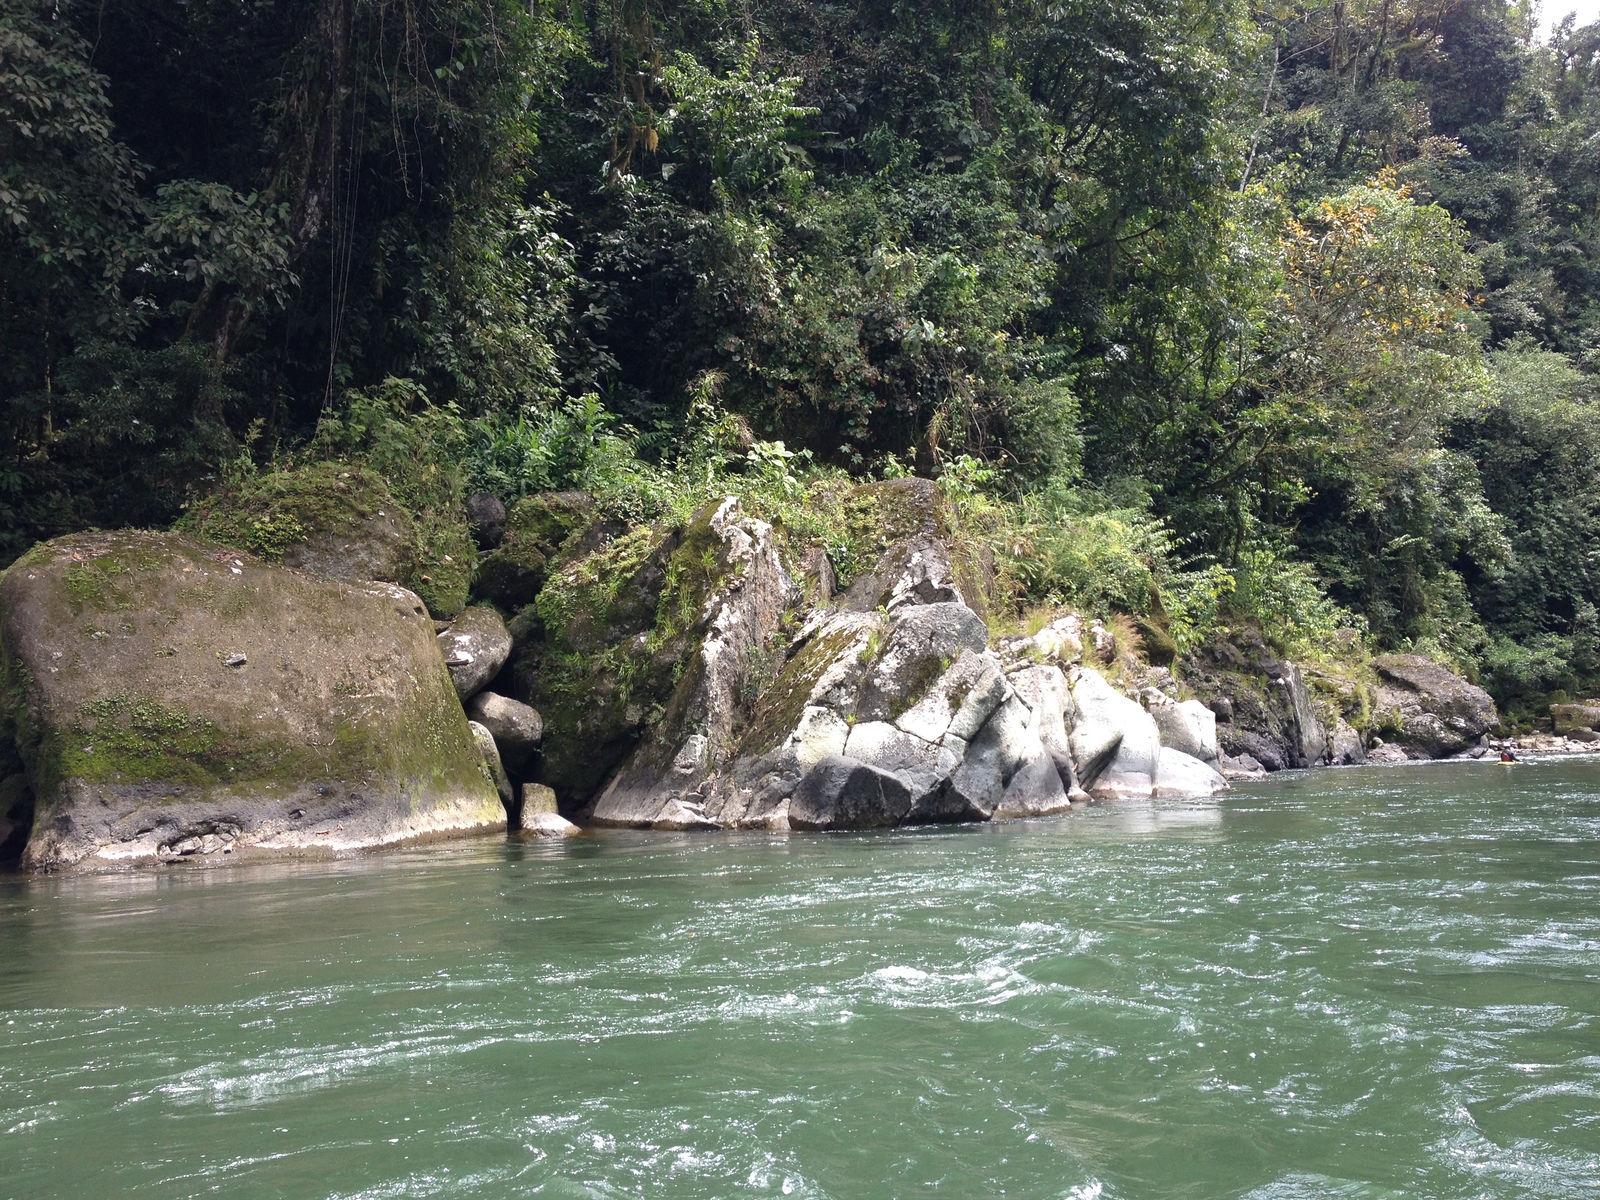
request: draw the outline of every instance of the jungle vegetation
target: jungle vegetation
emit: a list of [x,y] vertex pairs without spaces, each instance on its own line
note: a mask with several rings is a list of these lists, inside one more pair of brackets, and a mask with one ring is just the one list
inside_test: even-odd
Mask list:
[[439,495],[584,487],[646,517],[701,487],[746,486],[803,526],[806,496],[844,477],[934,476],[970,525],[993,537],[1023,598],[1161,617],[1181,643],[1243,618],[1312,653],[1351,630],[1372,647],[1417,647],[1457,663],[1515,709],[1600,685],[1600,25],[1538,34],[1534,9],[1502,0],[64,0],[2,0],[0,26],[0,564],[41,538],[88,526],[167,525],[225,481],[318,454],[427,442],[414,456],[456,473]]

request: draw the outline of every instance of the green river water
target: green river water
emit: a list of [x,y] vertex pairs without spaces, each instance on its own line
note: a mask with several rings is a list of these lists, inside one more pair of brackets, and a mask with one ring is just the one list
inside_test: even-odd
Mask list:
[[0,882],[0,1197],[747,1197],[1305,1198],[1600,1197],[1600,761],[1562,763],[1364,768],[1279,777],[1212,802],[1115,806],[1028,824],[868,835],[598,835],[559,845],[485,839],[333,863]]

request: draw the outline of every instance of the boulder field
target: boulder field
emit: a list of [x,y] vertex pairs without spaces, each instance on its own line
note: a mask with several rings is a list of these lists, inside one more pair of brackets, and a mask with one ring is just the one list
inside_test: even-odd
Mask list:
[[1209,796],[1264,771],[1387,757],[1436,757],[1469,750],[1498,720],[1487,695],[1425,658],[1392,655],[1359,672],[1286,663],[1248,629],[1162,668],[1118,655],[1104,626],[1063,612],[1031,633],[994,637],[989,616],[1002,610],[986,553],[950,532],[931,484],[913,480],[863,486],[852,500],[882,534],[878,559],[843,582],[818,546],[790,561],[776,531],[725,496],[681,522],[627,527],[573,492],[527,498],[508,509],[475,496],[467,512],[480,551],[472,602],[437,623],[416,594],[396,584],[348,578],[353,564],[382,559],[361,537],[393,540],[383,522],[345,522],[337,540],[275,565],[192,533],[85,533],[39,545],[0,576],[0,843],[29,868],[106,867],[157,861],[231,862],[271,855],[337,854],[427,837],[501,828],[568,837],[582,824],[675,830],[729,828],[836,830],[1042,817],[1091,801]]

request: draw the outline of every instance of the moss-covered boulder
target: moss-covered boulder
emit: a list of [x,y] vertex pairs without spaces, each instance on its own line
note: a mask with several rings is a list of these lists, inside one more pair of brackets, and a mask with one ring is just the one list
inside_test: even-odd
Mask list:
[[[533,603],[554,569],[563,549],[601,522],[593,499],[582,492],[564,492],[535,495],[518,500],[507,513],[498,546],[479,563],[473,589],[475,595],[498,605],[509,612]],[[581,548],[587,552],[597,549],[602,539],[596,539],[594,543]],[[612,535],[622,532],[614,528],[604,531]]]
[[451,618],[465,606],[477,556],[464,513],[432,510],[417,515],[408,512],[378,475],[366,467],[338,462],[322,462],[263,473],[202,500],[182,521],[180,528],[250,552],[268,562],[277,562],[328,579],[351,581],[370,580],[399,583],[418,593],[436,617]]
[[701,735],[700,747],[713,757],[732,736],[740,689],[794,590],[777,559],[771,527],[746,518],[732,497],[705,505],[686,525],[638,527],[590,552],[571,557],[550,577],[533,606],[533,619],[513,622],[520,644],[513,662],[518,698],[536,707],[544,718],[542,781],[555,788],[566,806],[580,805],[593,798],[608,778],[644,744],[643,755],[679,755],[679,736]]
[[3,667],[5,757],[18,764],[33,809],[23,862],[35,869],[189,857],[226,861],[267,854],[337,853],[431,835],[502,827],[506,816],[470,733],[420,599],[396,585],[330,582],[274,566],[206,540],[178,534],[122,532],[77,534],[35,547],[0,577],[0,663]]

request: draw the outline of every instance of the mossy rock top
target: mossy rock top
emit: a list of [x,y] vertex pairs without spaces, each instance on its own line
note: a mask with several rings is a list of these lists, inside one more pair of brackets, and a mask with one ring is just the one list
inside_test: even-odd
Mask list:
[[331,580],[397,582],[417,592],[435,615],[448,619],[464,607],[477,556],[462,513],[428,513],[420,520],[400,505],[381,476],[358,464],[329,461],[267,472],[204,499],[179,523],[182,529],[250,552],[268,562],[279,562]]
[[533,603],[563,550],[598,523],[596,504],[589,495],[579,492],[560,492],[524,497],[509,508],[501,544],[480,562],[473,589],[475,594],[510,611]]
[[227,842],[226,851],[335,852],[425,835],[494,826],[505,817],[480,761],[421,600],[397,585],[336,583],[273,565],[192,535],[132,532],[78,534],[35,547],[0,577],[0,644],[10,725],[35,794],[37,810],[26,862],[45,867],[84,861],[112,863],[162,856],[175,845],[209,836]]

